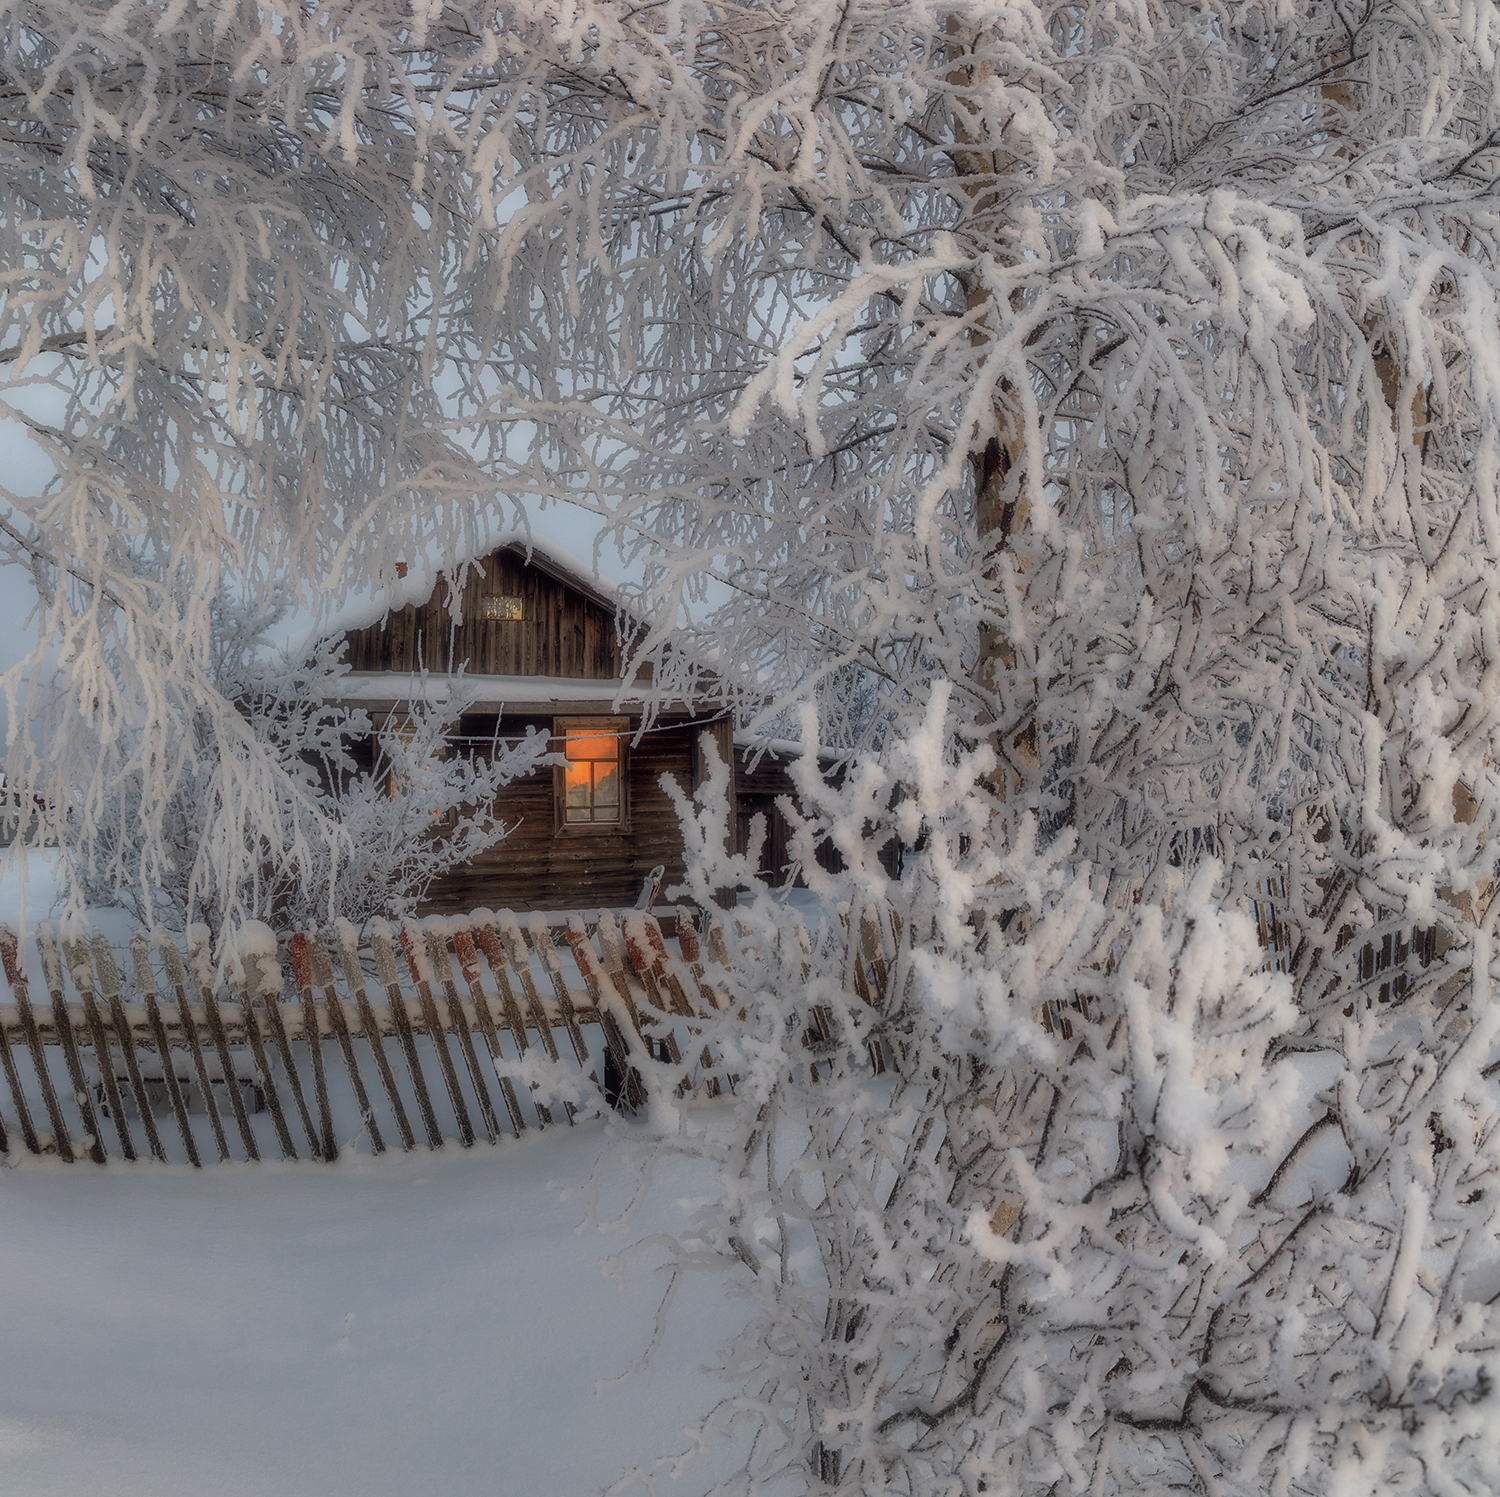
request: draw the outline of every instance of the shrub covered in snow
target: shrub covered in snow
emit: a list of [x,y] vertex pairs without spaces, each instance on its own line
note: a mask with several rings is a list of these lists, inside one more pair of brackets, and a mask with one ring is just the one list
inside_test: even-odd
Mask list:
[[[125,766],[101,793],[93,836],[80,851],[81,890],[93,906],[123,904],[145,925],[163,924],[178,931],[199,920],[217,933],[229,917],[268,920],[285,929],[410,912],[435,878],[496,844],[509,829],[492,811],[497,790],[546,759],[552,744],[541,732],[464,755],[449,752],[448,732],[471,698],[461,673],[444,677],[441,706],[428,701],[425,672],[407,683],[412,697],[378,731],[366,712],[339,703],[339,682],[346,673],[341,636],[323,640],[301,662],[271,648],[266,638],[276,613],[221,601],[213,611],[215,689],[232,708],[231,732],[250,735],[266,761],[266,772],[246,784],[235,750],[220,739],[221,716],[206,709],[191,719],[192,740],[172,756],[170,795],[155,827],[142,814],[142,770],[128,768],[147,755],[148,746],[127,730],[122,732]],[[373,741],[374,763],[357,762],[351,750]]]
[[[1086,1493],[1358,1493],[1491,1491],[1500,1480],[1493,1371],[1497,1345],[1497,1104],[1489,1069],[1500,1019],[1489,989],[1489,936],[1475,934],[1471,969],[1446,963],[1397,1010],[1359,1002],[1320,1043],[1247,915],[1223,899],[1224,867],[1209,859],[1160,904],[1111,906],[1095,869],[1042,854],[972,853],[994,801],[982,778],[991,755],[944,756],[939,705],[929,730],[903,745],[928,841],[903,882],[889,885],[870,856],[822,888],[821,916],[810,930],[764,890],[730,920],[734,971],[711,970],[717,1007],[701,1025],[734,1095],[686,1107],[673,1102],[701,1059],[662,1069],[648,1135],[627,1127],[600,1169],[629,1165],[645,1184],[664,1160],[684,1154],[713,1163],[720,1186],[675,1245],[675,1274],[722,1272],[753,1306],[749,1327],[724,1350],[725,1396],[695,1436],[705,1446],[736,1437],[748,1459],[716,1492]],[[694,895],[749,878],[754,861],[723,855],[723,775],[689,809]]]

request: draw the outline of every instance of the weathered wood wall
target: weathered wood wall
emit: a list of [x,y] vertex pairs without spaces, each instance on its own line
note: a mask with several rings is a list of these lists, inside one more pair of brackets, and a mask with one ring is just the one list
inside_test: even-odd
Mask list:
[[[465,577],[460,597],[460,622],[454,626],[447,583],[440,580],[428,602],[392,612],[381,622],[348,633],[348,661],[352,671],[410,673],[422,666],[441,673],[467,663],[470,674],[617,680],[622,666],[614,610],[527,561],[520,553],[505,547],[484,560],[484,578],[471,570]],[[492,596],[521,598],[523,617],[518,621],[484,619],[484,599]]]
[[[714,735],[721,755],[731,748],[726,722],[708,721],[699,725],[686,716],[662,718],[625,754],[629,818],[624,829],[560,828],[557,824],[553,769],[547,768],[506,788],[494,811],[516,827],[501,845],[445,878],[431,890],[423,909],[437,913],[483,906],[529,911],[633,904],[650,869],[663,864],[669,885],[685,872],[677,814],[659,782],[665,772],[690,792],[699,766],[694,743],[701,730]],[[622,669],[614,609],[606,598],[513,547],[505,547],[485,559],[483,578],[471,572],[462,583],[458,624],[452,619],[448,586],[440,581],[426,604],[408,606],[348,636],[348,663],[355,672],[390,673],[393,683],[405,683],[419,666],[441,672],[463,665],[470,674],[607,681],[600,697],[612,696]],[[763,875],[780,882],[788,867],[787,827],[773,801],[793,789],[784,764],[766,755],[751,773],[736,765],[736,848],[743,852],[751,816],[766,811],[771,832],[762,860]],[[460,725],[461,752],[473,752],[498,731],[510,738],[533,726],[551,733],[556,717],[584,715],[559,702],[554,714],[470,715]],[[489,597],[521,598],[521,620],[485,620],[484,600]],[[373,769],[373,745],[349,745],[359,770]]]
[[[682,842],[677,815],[659,779],[670,773],[685,790],[691,790],[694,727],[685,722],[657,725],[636,745],[625,745],[628,822],[627,829],[556,829],[553,770],[546,768],[506,788],[494,807],[502,819],[520,823],[501,844],[443,880],[431,890],[423,911],[460,911],[482,906],[530,911],[634,904],[647,874],[658,864],[665,865],[668,883],[680,881],[684,871]],[[463,734],[482,740],[495,732],[495,718],[464,718]],[[522,734],[530,724],[550,732],[551,719],[505,717],[504,734]]]

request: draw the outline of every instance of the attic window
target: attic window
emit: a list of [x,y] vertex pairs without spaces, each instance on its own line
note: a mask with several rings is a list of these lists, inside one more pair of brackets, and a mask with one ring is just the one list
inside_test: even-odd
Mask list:
[[562,829],[622,829],[626,814],[622,768],[622,729],[627,725],[619,719],[577,719],[555,724],[566,763],[558,772],[559,790],[559,821]]
[[487,621],[521,621],[523,617],[522,597],[516,596],[497,596],[486,597],[483,601],[483,618]]

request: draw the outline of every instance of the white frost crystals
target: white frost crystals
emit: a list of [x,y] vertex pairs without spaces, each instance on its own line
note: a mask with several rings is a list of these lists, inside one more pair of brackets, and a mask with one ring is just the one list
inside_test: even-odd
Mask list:
[[[768,896],[743,909],[745,1034],[714,1020],[742,1089],[713,1107],[678,1107],[661,1145],[706,1151],[722,1169],[723,1199],[683,1261],[743,1274],[760,1318],[730,1354],[735,1393],[719,1414],[759,1437],[730,1488],[1016,1494],[1493,1492],[1495,1311],[1476,1297],[1498,1247],[1491,989],[1500,743],[1500,115],[1491,0],[906,3],[450,5],[25,4],[0,2],[3,351],[17,376],[61,392],[60,418],[29,417],[58,474],[44,497],[12,494],[15,557],[35,559],[46,611],[29,667],[7,678],[14,709],[6,782],[96,856],[116,785],[133,776],[154,855],[200,712],[212,719],[224,775],[212,811],[241,876],[285,842],[286,772],[225,701],[205,652],[221,585],[380,590],[399,555],[467,555],[490,500],[583,506],[623,538],[658,701],[699,701],[708,687],[766,726],[811,709],[802,739],[848,750],[842,779],[805,794],[792,846],[824,910],[806,950]],[[699,899],[753,871],[717,854],[730,813],[708,778],[689,833]],[[885,978],[847,966],[838,907],[884,940]],[[863,1072],[875,1028],[892,1071]]]

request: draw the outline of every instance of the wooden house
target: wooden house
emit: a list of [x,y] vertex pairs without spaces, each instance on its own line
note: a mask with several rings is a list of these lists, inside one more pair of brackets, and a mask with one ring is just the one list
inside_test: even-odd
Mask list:
[[663,701],[643,727],[643,711],[652,683],[640,676],[623,689],[617,602],[590,580],[538,549],[507,543],[467,572],[454,610],[446,581],[439,580],[429,597],[347,633],[347,694],[381,724],[400,715],[420,669],[441,675],[462,665],[480,697],[451,729],[456,750],[522,736],[532,726],[550,733],[567,767],[547,767],[507,787],[494,810],[515,828],[503,842],[432,887],[426,908],[436,911],[495,908],[560,910],[633,905],[651,869],[663,864],[669,886],[684,874],[683,849],[676,810],[659,782],[667,773],[691,794],[702,772],[707,742],[734,765],[737,839],[742,850],[754,812],[767,812],[770,830],[761,864],[765,876],[786,876],[786,830],[773,801],[793,789],[784,765],[764,756],[751,770],[733,743],[731,720],[716,703]]

